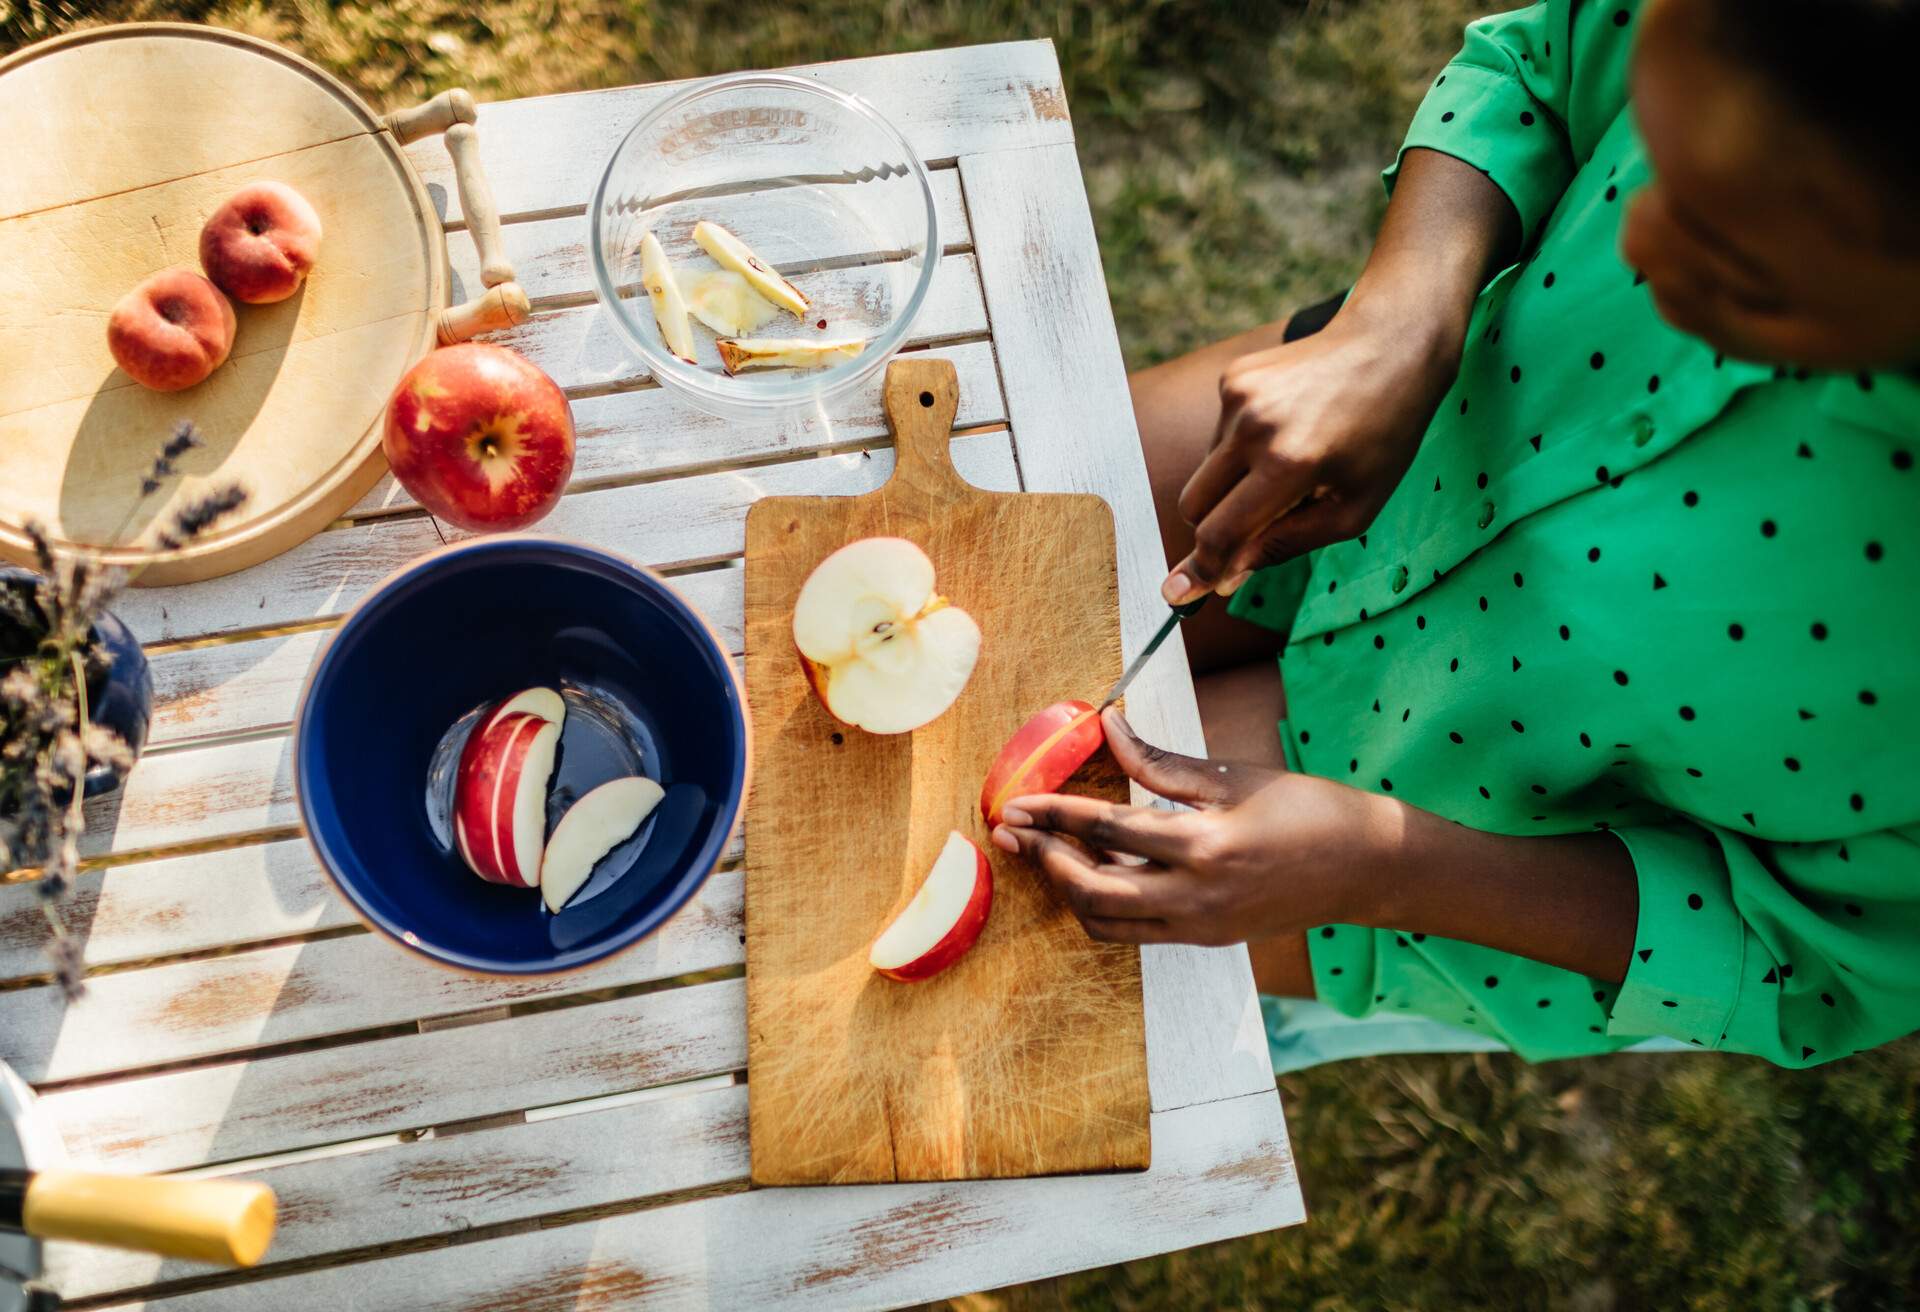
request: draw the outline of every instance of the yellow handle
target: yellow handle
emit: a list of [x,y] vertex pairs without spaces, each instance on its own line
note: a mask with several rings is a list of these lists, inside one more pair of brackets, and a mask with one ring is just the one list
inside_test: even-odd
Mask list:
[[120,1176],[51,1169],[35,1174],[27,1188],[22,1214],[25,1232],[44,1239],[62,1239],[146,1251],[166,1256],[234,1266],[252,1266],[265,1253],[275,1227],[276,1207],[272,1189],[254,1182],[151,1176]]

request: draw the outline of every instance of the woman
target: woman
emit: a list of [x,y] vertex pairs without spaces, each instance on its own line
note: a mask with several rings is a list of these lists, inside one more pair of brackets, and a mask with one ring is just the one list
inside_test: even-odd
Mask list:
[[1017,800],[993,840],[1036,859],[1094,936],[1126,942],[1250,942],[1262,991],[1319,998],[1352,1015],[1402,1009],[1492,1034],[1533,1060],[1608,1051],[1656,1034],[1796,1066],[1827,1062],[1920,1026],[1920,382],[1920,156],[1905,138],[1907,74],[1920,50],[1920,0],[1552,0],[1477,23],[1420,108],[1389,182],[1393,199],[1366,271],[1325,328],[1269,326],[1139,375],[1134,395],[1170,555],[1169,602],[1219,591],[1232,601],[1187,623],[1211,754],[1247,763],[1222,768],[1158,752],[1110,717],[1112,749],[1135,780],[1194,811],[1141,810],[1058,796]]

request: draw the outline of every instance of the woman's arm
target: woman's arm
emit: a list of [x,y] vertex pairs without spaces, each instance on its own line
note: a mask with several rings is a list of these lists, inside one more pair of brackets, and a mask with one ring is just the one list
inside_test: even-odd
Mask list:
[[[1197,809],[1178,813],[1059,795],[1016,799],[1006,807],[995,844],[1035,859],[1093,936],[1118,941],[1223,944],[1303,933],[1317,925],[1343,923],[1429,934],[1471,942],[1617,982],[1626,974],[1639,911],[1633,860],[1619,839],[1603,834],[1519,838],[1473,831],[1398,801],[1309,775],[1188,758],[1157,749],[1137,738],[1120,714],[1109,711],[1105,721],[1109,746],[1127,774],[1154,792]],[[1089,855],[1089,850],[1146,858],[1146,865],[1126,865]]]
[[1180,497],[1180,513],[1195,526],[1195,550],[1171,572],[1162,592],[1175,604],[1234,583],[1246,571],[1364,531],[1403,475],[1440,399],[1455,377],[1475,296],[1494,271],[1512,259],[1519,244],[1520,220],[1507,195],[1477,168],[1435,150],[1408,151],[1380,233],[1365,269],[1336,318],[1318,335],[1237,358],[1222,374],[1219,435]]

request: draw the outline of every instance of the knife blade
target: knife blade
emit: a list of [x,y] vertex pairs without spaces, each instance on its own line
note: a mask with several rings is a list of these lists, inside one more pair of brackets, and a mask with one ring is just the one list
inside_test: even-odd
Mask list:
[[1204,595],[1199,599],[1171,608],[1169,616],[1142,650],[1126,668],[1119,680],[1108,693],[1098,710],[1102,712],[1116,703],[1124,694],[1127,688],[1181,621],[1195,613],[1205,604],[1208,597]]

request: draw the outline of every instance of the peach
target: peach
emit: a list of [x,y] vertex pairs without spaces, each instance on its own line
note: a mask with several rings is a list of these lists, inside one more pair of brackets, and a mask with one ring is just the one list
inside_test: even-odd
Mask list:
[[982,814],[990,827],[999,825],[1005,804],[1017,797],[1055,792],[1104,744],[1104,730],[1097,710],[1087,702],[1072,700],[1052,704],[1030,718],[1004,745],[988,770],[981,797]]
[[117,364],[133,381],[156,391],[178,391],[202,382],[228,358],[235,337],[236,321],[232,305],[210,281],[187,269],[171,269],[152,275],[123,296],[110,313],[107,330],[109,350]]
[[323,230],[314,208],[297,190],[277,181],[252,183],[234,194],[207,221],[200,234],[199,257],[209,279],[235,299],[251,305],[282,301],[296,293],[314,263]]

